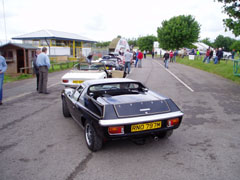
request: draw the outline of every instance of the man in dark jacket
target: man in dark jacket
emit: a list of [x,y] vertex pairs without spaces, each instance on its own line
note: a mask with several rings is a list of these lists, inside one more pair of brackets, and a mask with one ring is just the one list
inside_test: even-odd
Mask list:
[[216,53],[216,58],[215,56],[214,64],[220,63],[220,61],[223,56],[223,52],[221,48],[219,48]]
[[93,52],[91,52],[87,57],[87,61],[90,65],[93,57]]
[[164,58],[165,68],[168,68],[168,63],[169,57],[169,53],[170,52],[166,51],[163,57]]
[[208,57],[207,62],[208,64],[213,56],[213,50],[211,48],[209,55],[209,59]]
[[41,52],[41,50],[39,47],[36,51],[35,58],[34,56],[33,63],[33,71],[36,76],[37,82],[37,86],[36,90],[38,91],[39,87],[38,89],[39,85],[39,68],[36,63],[37,57]]

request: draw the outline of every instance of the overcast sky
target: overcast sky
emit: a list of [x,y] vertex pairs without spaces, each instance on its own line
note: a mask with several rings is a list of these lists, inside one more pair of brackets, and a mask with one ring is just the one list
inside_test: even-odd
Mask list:
[[[118,1],[114,0],[67,0],[63,1],[57,0],[42,0],[38,1],[34,0],[4,0],[7,38],[8,40],[15,36],[24,34],[44,29],[48,29],[75,33],[97,41],[109,41],[118,36],[119,35],[126,38],[136,38],[140,36],[153,35],[157,36],[157,27],[161,26],[161,21],[169,19],[174,16],[183,15],[192,15],[201,25],[200,39],[209,37],[212,41],[220,34],[234,38],[234,35],[230,32],[225,32],[222,19],[228,16],[222,13],[222,4],[211,0],[141,0],[122,0]],[[5,36],[3,8],[3,0],[0,0],[0,44],[5,43]]]

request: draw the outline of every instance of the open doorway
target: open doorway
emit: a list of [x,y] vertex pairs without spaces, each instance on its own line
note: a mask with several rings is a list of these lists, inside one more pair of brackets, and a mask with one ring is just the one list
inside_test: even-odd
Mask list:
[[22,49],[18,49],[17,52],[17,73],[20,73],[20,68],[24,67],[24,53]]

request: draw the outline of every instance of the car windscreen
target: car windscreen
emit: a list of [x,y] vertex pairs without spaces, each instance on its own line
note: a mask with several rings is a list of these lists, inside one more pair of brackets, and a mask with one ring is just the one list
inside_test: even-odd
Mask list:
[[103,60],[99,62],[106,64],[104,65],[115,65],[116,63],[116,61],[114,60]]
[[89,64],[85,63],[87,64],[80,64],[82,63],[78,64],[75,66],[75,69],[82,70],[104,70],[105,68],[105,67],[102,63],[94,64]]

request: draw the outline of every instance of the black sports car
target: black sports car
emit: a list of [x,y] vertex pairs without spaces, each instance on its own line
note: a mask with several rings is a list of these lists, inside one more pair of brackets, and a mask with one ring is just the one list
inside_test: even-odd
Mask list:
[[118,78],[111,78],[113,79],[92,80],[86,81],[77,88],[76,89],[68,88],[62,91],[61,98],[62,96],[62,105],[63,115],[66,117],[72,117],[80,126],[84,128],[86,142],[89,149],[93,151],[98,151],[107,140],[114,140],[126,138],[130,138],[136,142],[143,142],[147,136],[151,136],[155,139],[169,137],[172,133],[174,129],[178,128],[182,120],[183,113],[172,100],[147,89],[144,85],[137,81],[129,79]]

